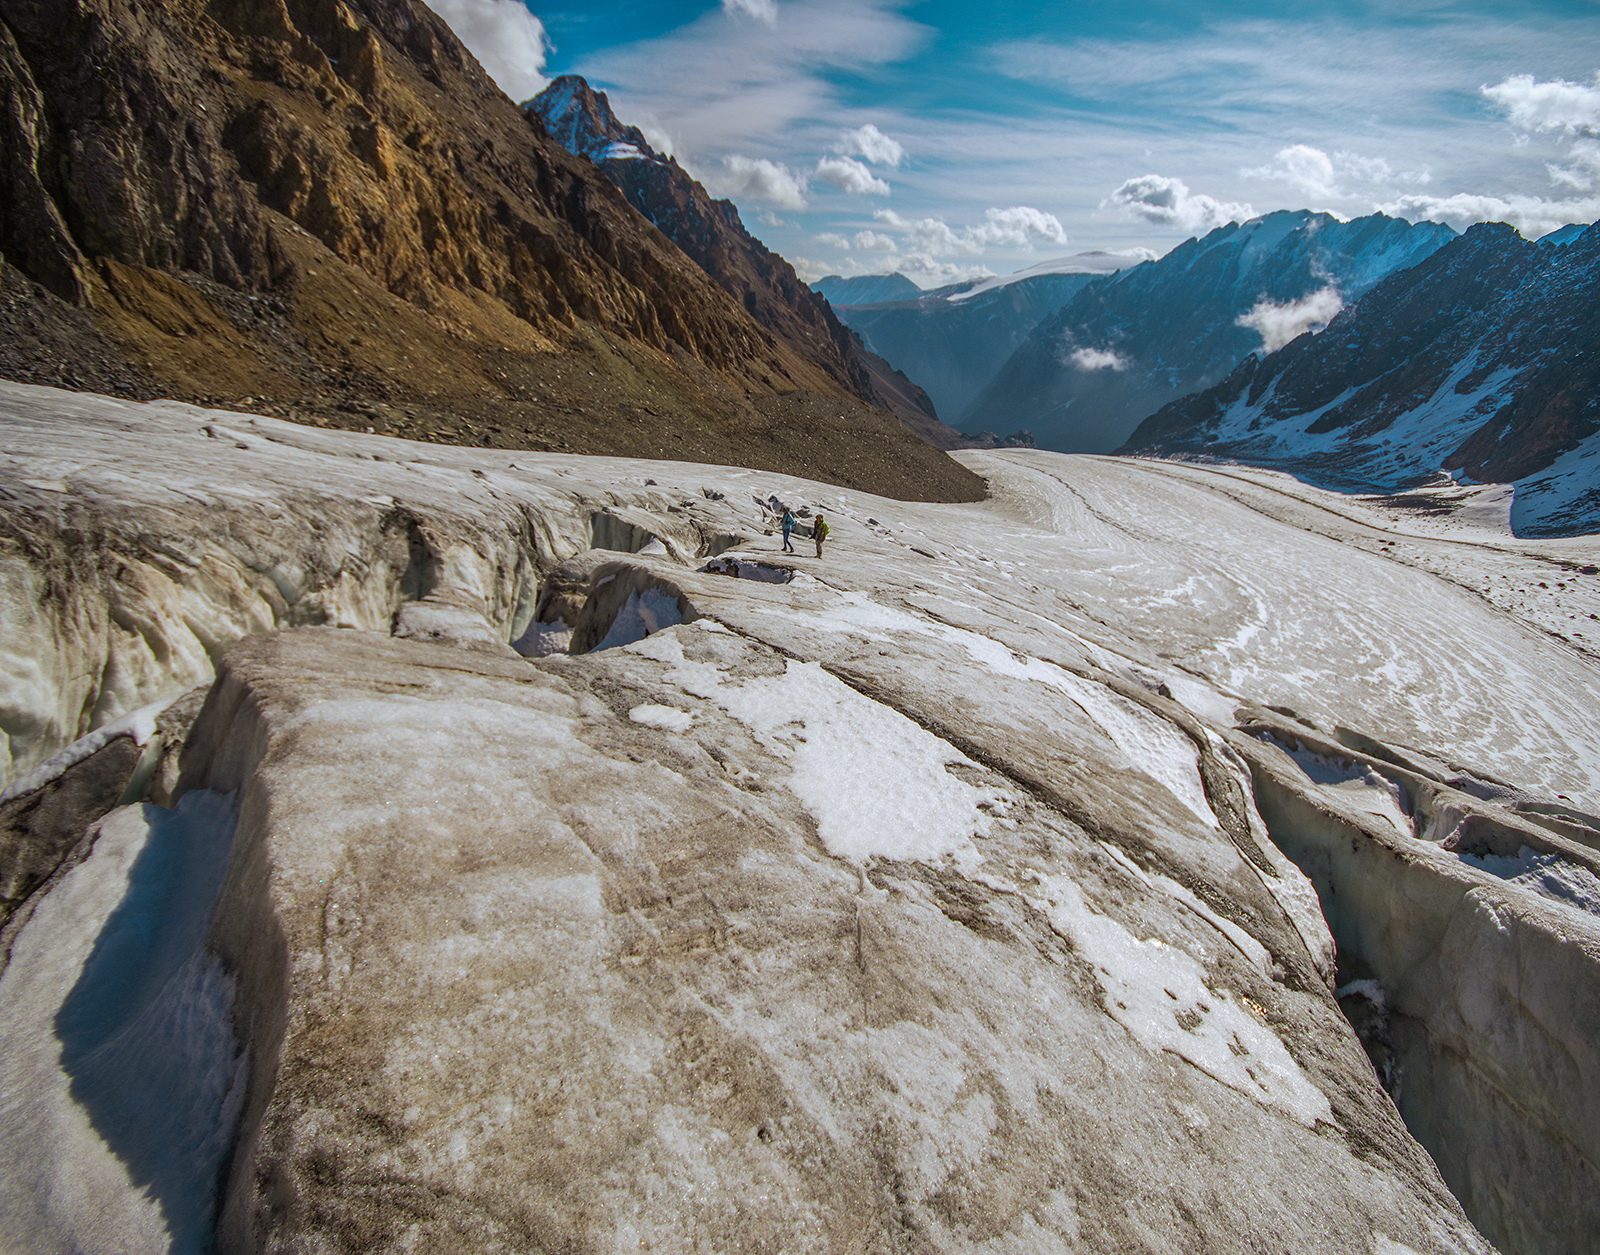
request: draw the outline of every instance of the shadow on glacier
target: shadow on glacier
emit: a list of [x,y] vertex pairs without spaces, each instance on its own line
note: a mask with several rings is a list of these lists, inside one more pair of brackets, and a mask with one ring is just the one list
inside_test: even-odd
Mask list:
[[134,1186],[161,1206],[175,1255],[210,1250],[221,1173],[233,1144],[245,1090],[246,1065],[232,1026],[233,982],[204,943],[229,857],[236,819],[230,798],[203,790],[186,795],[173,810],[143,805],[149,835],[131,868],[125,896],[105,922],[79,978],[56,1014],[55,1030],[72,1093],[97,1132],[125,1166]]

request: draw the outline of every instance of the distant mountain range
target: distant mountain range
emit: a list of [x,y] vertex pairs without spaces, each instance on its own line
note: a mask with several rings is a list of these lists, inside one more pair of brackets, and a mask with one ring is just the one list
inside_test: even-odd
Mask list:
[[[1089,253],[1046,262],[1017,274],[964,282],[924,292],[903,275],[840,277],[831,276],[811,285],[829,298],[840,318],[859,334],[865,344],[924,387],[942,415],[963,414],[995,372],[1037,324],[1093,280],[1139,262],[1142,257]],[[1007,432],[1018,426],[999,414],[993,421]]]
[[1449,227],[1433,223],[1412,224],[1379,214],[1346,222],[1308,211],[1281,211],[1241,224],[1229,224],[1183,244],[1161,258],[1085,285],[1055,313],[1038,324],[955,422],[961,429],[1027,427],[1044,447],[1066,451],[1107,452],[1122,444],[1141,420],[1171,400],[1221,381],[1249,354],[1305,326],[1323,323],[1386,276],[1420,261],[1456,235]]
[[524,107],[548,134],[571,152],[585,158],[620,189],[626,200],[695,262],[763,327],[819,365],[861,401],[890,410],[930,441],[948,448],[960,443],[957,433],[943,425],[923,390],[882,360],[873,360],[824,300],[798,278],[789,262],[769,250],[746,230],[732,201],[714,199],[670,156],[657,152],[638,129],[619,121],[604,93],[596,93],[580,75],[559,76]]
[[1600,227],[1571,226],[1531,243],[1506,224],[1482,224],[1374,287],[1318,335],[1304,335],[1274,353],[1248,356],[1223,382],[1169,404],[1140,424],[1123,451],[1204,453],[1264,465],[1280,465],[1331,486],[1393,488],[1415,484],[1442,467],[1476,481],[1517,483],[1511,521],[1518,534],[1538,535],[1600,530],[1600,234]]
[[865,275],[846,277],[832,274],[810,284],[813,290],[827,299],[836,309],[843,306],[864,305],[895,301],[916,300],[924,295],[924,290],[903,274],[895,272],[882,275]]

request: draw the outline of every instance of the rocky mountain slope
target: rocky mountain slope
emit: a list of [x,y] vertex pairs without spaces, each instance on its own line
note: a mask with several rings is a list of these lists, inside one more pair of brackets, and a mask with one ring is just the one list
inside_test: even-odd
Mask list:
[[1392,490],[1423,482],[1444,469],[1476,481],[1516,483],[1510,521],[1519,534],[1567,534],[1600,530],[1600,306],[1600,229],[1592,228],[1530,243],[1505,224],[1484,224],[1374,288],[1317,336],[1301,338],[1272,354],[1248,357],[1222,384],[1169,405],[1139,425],[1126,451],[1199,452],[1286,467],[1327,483]]
[[982,490],[972,476],[860,401],[860,388],[828,358],[772,333],[632,209],[606,178],[547,138],[493,85],[443,22],[416,0],[220,0],[153,6],[90,0],[43,6],[9,0],[0,5],[0,69],[11,104],[0,140],[0,248],[6,260],[0,318],[0,370],[12,377],[120,392],[271,405],[286,416],[445,441],[676,456],[781,468],[925,496],[970,497]]
[[827,304],[799,279],[790,264],[750,235],[731,201],[714,199],[669,156],[658,153],[638,129],[618,120],[604,93],[596,93],[580,75],[560,76],[523,107],[566,149],[591,161],[644,217],[692,258],[760,324],[805,359],[821,366],[837,383],[861,401],[890,410],[914,427],[949,445],[958,440],[955,431],[942,427],[932,404],[909,379],[894,380],[894,368],[872,361]]
[[[441,447],[167,403],[142,405],[2,384],[0,471],[8,540],[0,553],[0,720],[19,778],[1,796],[8,919],[0,966],[0,1241],[36,1251],[332,1249],[719,1249],[1302,1251],[1488,1255],[1445,1183],[1496,1247],[1513,1255],[1591,1250],[1598,1209],[1600,926],[1600,735],[1595,654],[1476,590],[1561,583],[1562,607],[1599,606],[1594,543],[1440,533],[1259,473],[1035,453],[961,454],[996,486],[982,505],[921,505],[745,469]],[[833,521],[826,557],[785,557],[770,529],[779,502]],[[72,802],[83,836],[26,865],[15,852],[61,833]]]
[[1185,243],[1158,260],[1086,286],[1053,316],[1042,321],[953,424],[963,430],[1028,428],[1045,448],[1103,453],[1122,445],[1137,424],[1169,401],[1221,381],[1247,355],[1298,322],[1327,321],[1342,303],[1352,302],[1386,276],[1420,261],[1455,235],[1451,228],[1432,223],[1411,224],[1379,214],[1347,222],[1304,211],[1280,211],[1243,224],[1232,223]]

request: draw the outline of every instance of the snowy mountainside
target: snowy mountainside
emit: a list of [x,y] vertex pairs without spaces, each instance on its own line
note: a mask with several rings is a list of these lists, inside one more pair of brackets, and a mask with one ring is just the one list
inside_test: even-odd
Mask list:
[[837,310],[840,306],[879,303],[889,301],[914,300],[923,295],[923,290],[906,276],[896,272],[884,275],[867,275],[851,276],[829,275],[811,283],[810,287],[830,302]]
[[819,364],[860,399],[894,414],[929,442],[948,447],[958,442],[957,434],[940,423],[933,406],[912,382],[893,378],[893,368],[872,360],[821,297],[803,283],[786,260],[770,251],[746,230],[732,201],[713,199],[671,156],[658,153],[639,130],[618,120],[604,92],[596,93],[582,76],[566,75],[557,78],[522,108],[570,152],[588,158],[622,193],[628,203],[695,262],[773,336]]
[[1231,223],[1179,246],[1161,258],[1091,283],[1032,331],[955,423],[963,430],[1023,426],[1034,432],[1042,447],[1068,451],[1105,452],[1120,446],[1141,420],[1171,400],[1221,381],[1251,352],[1307,326],[1321,325],[1387,275],[1418,263],[1454,236],[1452,229],[1436,223],[1412,224],[1380,214],[1345,222],[1310,211],[1279,211],[1243,224]]
[[1045,261],[1005,275],[998,275],[959,286],[957,290],[939,289],[952,301],[960,302],[1004,286],[1046,275],[1108,275],[1158,257],[1151,249],[1138,248],[1124,251],[1096,250]]
[[1096,252],[1055,259],[1008,275],[961,283],[900,299],[881,298],[871,304],[862,299],[870,289],[850,288],[851,304],[834,303],[840,319],[860,335],[867,347],[923,386],[943,415],[963,413],[977,394],[1034,327],[1095,278],[1140,263],[1144,255]]
[[[526,1249],[502,1218],[531,1214],[602,1245],[648,1232],[706,1248],[892,1241],[914,1221],[926,1250],[1130,1250],[1152,1231],[1207,1255],[1253,1248],[1488,1255],[1419,1142],[1487,1237],[1513,1255],[1583,1250],[1600,1216],[1586,1173],[1600,1151],[1600,1036],[1591,1020],[1600,973],[1600,661],[1570,613],[1600,610],[1593,539],[1515,542],[1483,507],[1457,532],[1258,472],[1038,453],[961,453],[994,487],[978,505],[919,505],[737,467],[428,446],[174,403],[144,404],[0,384],[0,492],[10,546],[0,550],[0,719],[16,779],[0,801],[8,948],[0,962],[0,1236],[13,1248],[104,1250],[97,1233],[238,1249],[329,1245],[347,1233],[401,1232],[422,1248]],[[780,506],[833,527],[824,557],[783,554],[773,528]],[[49,811],[55,861],[15,874]],[[1538,586],[1545,600],[1481,597],[1479,582]],[[125,972],[142,972],[137,1005],[106,996]]]
[[1518,535],[1560,535],[1600,530],[1600,327],[1593,296],[1600,279],[1600,232],[1593,227],[1530,243],[1504,224],[1479,225],[1414,268],[1375,287],[1316,336],[1304,336],[1273,353],[1247,358],[1222,384],[1172,403],[1142,423],[1126,445],[1129,452],[1196,452],[1293,470],[1319,482],[1392,490],[1412,486],[1446,471],[1471,481],[1514,484],[1509,522]]

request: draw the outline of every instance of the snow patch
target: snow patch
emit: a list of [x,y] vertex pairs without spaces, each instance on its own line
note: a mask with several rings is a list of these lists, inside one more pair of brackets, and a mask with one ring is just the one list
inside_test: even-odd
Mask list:
[[635,723],[660,729],[679,733],[687,731],[695,721],[690,713],[668,706],[648,703],[631,708],[628,713],[629,719]]
[[962,753],[896,711],[858,693],[813,662],[786,661],[783,676],[734,678],[714,664],[688,661],[676,636],[663,636],[632,647],[634,652],[671,664],[667,678],[689,694],[708,700],[745,725],[763,747],[790,762],[789,788],[817,821],[819,837],[831,855],[862,865],[876,858],[933,862],[952,856],[961,865],[973,865],[978,857],[973,838],[988,834],[994,812],[1008,805],[1003,793],[967,784],[946,770],[950,765],[977,766]]
[[1067,938],[1093,970],[1107,1012],[1149,1051],[1175,1053],[1218,1082],[1283,1111],[1308,1128],[1320,1121],[1333,1123],[1327,1096],[1310,1083],[1278,1037],[1264,1024],[1264,1012],[1244,1006],[1233,994],[1206,986],[1204,966],[1189,954],[1158,939],[1141,940],[1116,921],[1089,906],[1077,884],[1064,876],[1041,877],[1038,888],[1053,926]]
[[1541,853],[1524,844],[1515,856],[1459,854],[1462,861],[1560,904],[1594,915],[1600,915],[1600,878],[1588,868],[1556,853]]

